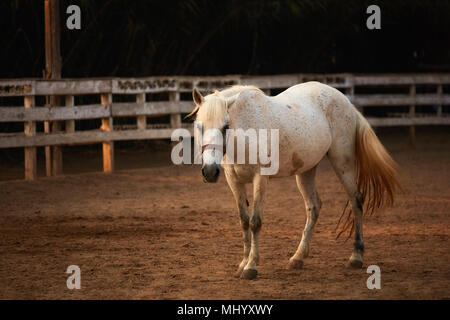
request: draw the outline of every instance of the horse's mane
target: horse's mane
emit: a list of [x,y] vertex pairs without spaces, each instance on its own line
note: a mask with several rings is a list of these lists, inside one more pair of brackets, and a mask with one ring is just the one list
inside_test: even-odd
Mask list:
[[225,98],[220,96],[220,94],[217,90],[216,92],[205,97],[203,104],[199,108],[197,114],[196,120],[209,125],[216,128],[221,127],[227,114],[227,104]]
[[255,86],[251,85],[235,85],[233,86],[232,86],[219,92],[222,95],[226,97],[229,97],[239,93],[243,91],[244,90],[256,90],[264,94],[264,93],[262,90]]
[[259,91],[264,94],[264,92],[258,88],[254,86],[244,85],[235,85],[221,91],[217,91],[204,97],[204,101],[201,106],[197,106],[187,117],[197,114],[196,120],[205,123],[211,124],[211,126],[215,127],[219,127],[222,125],[227,114],[227,105],[226,98],[230,97],[239,93],[245,90],[255,90]]

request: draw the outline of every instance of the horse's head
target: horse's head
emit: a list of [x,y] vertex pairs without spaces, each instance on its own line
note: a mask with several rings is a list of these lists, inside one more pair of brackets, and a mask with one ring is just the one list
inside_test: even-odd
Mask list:
[[229,125],[228,106],[231,102],[225,98],[217,91],[214,93],[203,97],[197,89],[193,89],[193,97],[196,107],[187,117],[196,115],[196,123],[195,130],[197,130],[196,135],[198,138],[196,142],[200,144],[198,147],[202,154],[202,173],[205,182],[217,182],[220,173],[222,158],[225,153],[226,139],[226,131]]

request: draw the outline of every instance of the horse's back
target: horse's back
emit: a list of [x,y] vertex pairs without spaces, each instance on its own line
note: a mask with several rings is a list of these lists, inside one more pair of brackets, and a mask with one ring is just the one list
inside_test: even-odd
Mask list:
[[293,86],[273,98],[283,101],[297,101],[299,106],[299,113],[309,112],[314,113],[321,113],[326,119],[333,138],[344,135],[350,135],[355,129],[357,118],[357,113],[349,99],[340,91],[328,85],[316,81],[312,81]]
[[314,85],[302,84],[288,89],[281,94],[273,97],[266,96],[262,92],[255,90],[243,90],[229,112],[230,120],[234,127],[245,129],[279,129],[279,172],[276,176],[286,176],[303,172],[315,166],[325,155],[331,144],[331,134],[329,122],[322,108],[317,108],[317,102],[312,93],[315,89]]
[[312,103],[314,107],[319,108],[326,112],[331,105],[336,102],[340,102],[340,104],[346,104],[351,105],[345,95],[338,90],[328,85],[315,81],[311,81],[292,86],[274,97],[275,98],[283,100],[296,100],[300,103],[308,104]]

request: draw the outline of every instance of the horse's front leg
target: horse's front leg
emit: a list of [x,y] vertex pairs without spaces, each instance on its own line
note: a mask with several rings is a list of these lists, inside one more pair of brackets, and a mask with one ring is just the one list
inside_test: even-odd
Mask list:
[[249,255],[248,261],[241,275],[241,278],[250,280],[256,278],[257,274],[256,264],[257,264],[259,258],[258,239],[262,223],[262,217],[265,194],[266,189],[268,181],[268,176],[262,176],[258,174],[254,179],[253,184],[253,207],[252,214],[250,220],[251,242],[251,247]]
[[250,219],[248,211],[248,201],[246,193],[245,184],[239,183],[237,180],[237,178],[232,170],[225,170],[227,181],[234,196],[238,210],[240,219],[240,224],[242,229],[243,235],[244,251],[243,258],[235,274],[236,277],[240,277],[242,272],[244,268],[247,264],[250,251],[250,238],[249,221]]

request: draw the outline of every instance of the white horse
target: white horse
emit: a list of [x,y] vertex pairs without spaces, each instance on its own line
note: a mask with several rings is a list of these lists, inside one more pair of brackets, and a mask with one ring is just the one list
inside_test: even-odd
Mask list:
[[[325,155],[329,158],[334,170],[348,195],[351,206],[346,225],[351,226],[350,235],[355,231],[354,249],[349,261],[351,266],[361,268],[363,264],[362,256],[364,251],[362,222],[363,204],[369,214],[378,208],[393,204],[394,194],[399,186],[396,176],[396,164],[376,136],[369,124],[350,102],[346,96],[336,89],[318,82],[309,82],[293,86],[276,96],[270,97],[257,88],[250,86],[236,86],[203,97],[195,88],[193,92],[193,99],[196,106],[189,116],[196,115],[196,120],[202,123],[204,133],[209,129],[216,129],[217,134],[203,135],[202,156],[203,163],[202,171],[205,182],[216,182],[222,165],[228,183],[235,198],[240,217],[244,243],[244,256],[235,275],[245,279],[255,279],[257,274],[258,248],[258,238],[261,227],[264,202],[269,178],[295,175],[298,187],[305,201],[307,218],[301,241],[295,253],[289,260],[288,268],[301,268],[304,260],[308,255],[313,230],[319,215],[321,201],[315,187],[315,173],[317,165]],[[270,176],[260,174],[261,164],[227,164],[225,150],[217,147],[224,140],[226,128],[235,129],[279,129],[279,172]],[[246,183],[253,183],[253,204],[250,211],[245,188]],[[352,211],[354,218],[349,218]]]

